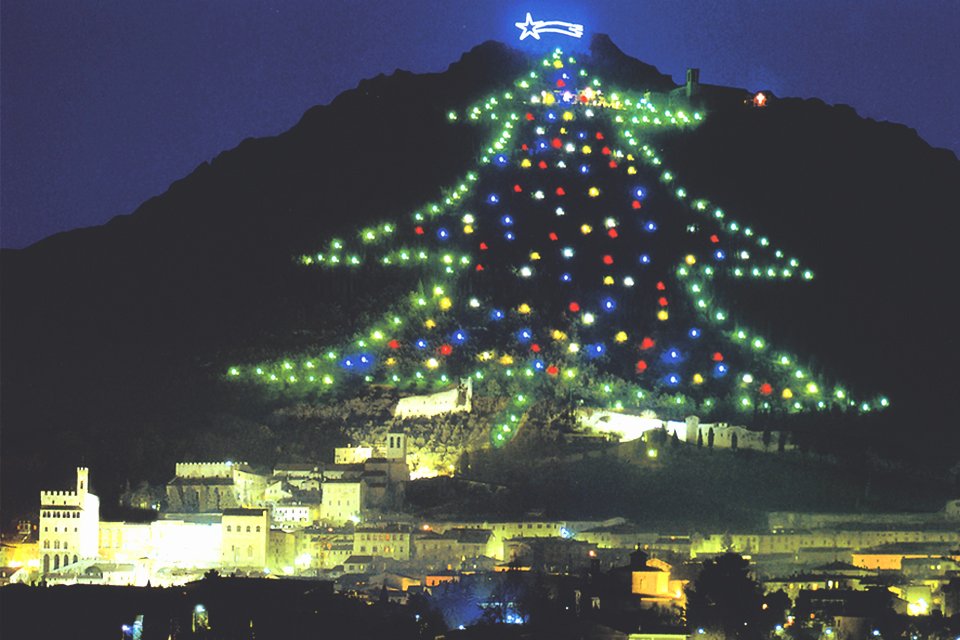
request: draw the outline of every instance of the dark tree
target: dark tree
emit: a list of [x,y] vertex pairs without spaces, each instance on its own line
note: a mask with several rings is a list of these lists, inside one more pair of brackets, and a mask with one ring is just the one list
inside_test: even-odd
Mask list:
[[687,589],[687,618],[692,628],[702,628],[730,639],[736,638],[746,640],[763,638],[767,630],[761,590],[758,584],[750,574],[749,562],[737,553],[727,553],[716,558],[705,561],[702,570],[696,579]]
[[735,452],[738,448],[738,437],[736,433],[734,433],[731,437],[731,449]]
[[767,450],[771,443],[771,433],[769,429],[764,429],[762,433],[762,442],[765,450]]
[[714,445],[715,435],[713,427],[711,427],[708,432],[708,439],[707,443],[709,449],[712,449]]
[[697,448],[702,448],[704,443],[703,442],[703,435],[702,430],[698,429],[697,444]]

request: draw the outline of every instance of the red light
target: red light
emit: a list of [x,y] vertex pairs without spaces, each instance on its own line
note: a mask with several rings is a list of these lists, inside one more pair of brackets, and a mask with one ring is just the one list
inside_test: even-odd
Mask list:
[[488,245],[485,242],[481,242],[479,245],[479,249],[484,251],[488,249]]
[[666,288],[664,283],[662,281],[658,281],[656,285],[657,290],[660,291],[665,291]]
[[772,385],[768,383],[764,383],[760,386],[759,390],[762,395],[766,396],[770,395],[773,391]]
[[719,237],[715,234],[714,234],[710,236],[710,241],[715,244],[718,243],[719,243]]
[[563,196],[565,195],[565,191],[562,187],[558,187],[556,190],[556,195],[559,196]]
[[568,307],[570,311],[575,313],[580,311],[581,307],[580,306],[577,302],[571,302],[568,306]]
[[712,357],[713,361],[718,362],[722,362],[724,359],[723,354],[719,352],[715,352]]
[[608,236],[613,239],[617,238],[619,234],[615,228],[612,228],[608,230]]
[[638,373],[642,373],[646,370],[648,366],[646,362],[642,359],[637,361],[636,366],[636,372]]
[[541,351],[541,347],[536,343],[535,343],[531,345],[531,351],[535,353],[539,353]]
[[414,230],[415,234],[419,235],[423,235],[424,233],[424,228],[421,226],[416,226]]
[[605,155],[610,155],[611,153],[611,149],[610,151],[609,147],[604,146],[601,151],[602,154]]
[[632,208],[636,210],[638,210],[642,207],[642,203],[638,200],[634,200],[632,203]]
[[604,255],[603,258],[603,263],[606,265],[611,265],[615,262],[614,261],[613,257],[610,255]]
[[528,145],[525,142],[523,145],[522,143],[521,149],[524,151],[528,151],[529,149]]
[[564,88],[566,85],[565,81],[561,78],[559,79],[558,79],[556,84],[558,88]]
[[551,241],[556,241],[558,240],[558,236],[555,232],[551,232],[548,236]]
[[453,349],[451,345],[447,344],[443,344],[440,348],[439,350],[441,354],[445,356],[449,356],[452,353]]
[[563,143],[562,142],[560,138],[554,138],[551,143],[554,149],[561,149]]
[[514,192],[519,193],[523,192],[522,191],[522,187],[518,184],[515,184],[513,188]]
[[484,268],[482,264],[478,264],[476,267],[476,271],[479,272],[485,271],[484,270]]
[[616,162],[611,160],[609,163],[609,168],[612,169],[616,169],[617,167],[618,166]]
[[534,119],[534,115],[533,114],[528,112],[525,116],[526,120],[531,121],[535,120]]
[[539,169],[544,170],[548,168],[548,166],[546,162],[541,160],[538,164]]
[[640,345],[640,350],[649,350],[655,346],[655,342],[652,338],[648,337],[644,337]]
[[604,138],[603,133],[598,131],[596,134],[596,139],[599,140],[603,140]]
[[388,342],[388,347],[392,349],[397,349],[401,346],[397,339],[393,339]]
[[548,374],[549,375],[554,376],[558,375],[559,371],[558,367],[554,365],[549,365],[546,370]]
[[668,300],[664,297],[659,297],[658,302],[659,306],[664,307],[668,306]]

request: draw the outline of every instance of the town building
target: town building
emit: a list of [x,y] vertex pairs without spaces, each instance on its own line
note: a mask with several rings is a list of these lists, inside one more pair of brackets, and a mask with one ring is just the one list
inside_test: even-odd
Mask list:
[[98,553],[99,531],[99,498],[90,491],[88,467],[77,467],[75,489],[68,491],[40,491],[39,549],[41,554],[41,565],[43,574],[65,566],[77,563],[81,559],[95,559]]

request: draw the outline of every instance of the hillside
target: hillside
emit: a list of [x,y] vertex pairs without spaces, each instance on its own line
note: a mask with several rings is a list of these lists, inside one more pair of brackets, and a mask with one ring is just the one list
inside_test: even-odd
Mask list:
[[[99,227],[60,234],[21,251],[2,251],[2,488],[5,519],[32,505],[40,486],[57,486],[81,462],[95,467],[97,488],[109,500],[126,479],[164,481],[178,459],[226,455],[272,457],[290,451],[280,415],[291,399],[223,385],[222,374],[230,363],[273,358],[343,338],[375,312],[377,301],[398,284],[390,275],[371,280],[305,270],[293,258],[360,224],[410,212],[471,167],[487,137],[481,128],[447,122],[446,114],[503,87],[528,67],[526,56],[493,42],[478,46],[442,74],[416,75],[403,72],[364,81],[326,106],[312,108],[292,130],[273,138],[250,140],[204,164],[132,213]],[[759,111],[725,99],[708,106],[705,123],[683,136],[661,133],[651,139],[669,165],[749,223],[760,226],[810,263],[819,276],[811,286],[745,288],[734,304],[766,319],[763,328],[799,352],[817,353],[841,374],[867,388],[884,389],[894,407],[873,422],[850,425],[835,419],[831,428],[858,430],[867,445],[903,457],[949,463],[957,436],[947,413],[958,344],[951,324],[952,246],[957,228],[953,191],[960,182],[960,164],[950,152],[932,149],[906,127],[860,119],[850,107],[831,107],[814,100],[782,99]],[[652,67],[628,58],[606,39],[596,39],[590,61],[607,79],[636,91],[671,89],[672,83]],[[317,426],[301,453],[324,450],[343,435]]]

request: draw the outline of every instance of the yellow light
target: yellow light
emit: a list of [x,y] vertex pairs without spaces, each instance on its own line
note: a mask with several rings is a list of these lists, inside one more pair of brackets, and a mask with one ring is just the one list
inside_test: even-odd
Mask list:
[[793,393],[791,389],[790,388],[786,388],[782,391],[781,395],[783,399],[790,399],[793,397]]
[[554,95],[550,92],[543,91],[541,94],[541,98],[544,105],[549,106],[553,105],[555,103],[555,99]]
[[591,197],[597,197],[601,194],[600,193],[599,189],[596,187],[590,187],[588,191],[588,195]]
[[538,254],[540,253],[535,251],[530,253],[530,259],[534,261],[540,260],[542,255]]
[[435,358],[431,358],[426,361],[425,365],[429,368],[432,369],[436,369],[439,365],[439,361]]
[[526,158],[521,162],[521,167],[524,168],[529,168],[532,164],[530,160]]
[[435,328],[436,326],[436,322],[432,319],[428,319],[424,322],[424,326],[429,329]]
[[514,360],[512,356],[508,354],[504,354],[499,360],[500,364],[504,365],[508,365],[513,364]]
[[569,111],[565,111],[563,115],[563,120],[566,121],[571,121],[575,118],[573,113]]
[[557,341],[567,340],[567,334],[562,331],[556,328],[552,333],[552,338]]
[[568,346],[568,351],[571,353],[575,353],[579,352],[580,346],[578,343],[570,343]]
[[658,320],[662,321],[666,321],[669,317],[667,310],[663,309],[662,309],[658,311],[657,316]]
[[627,333],[623,331],[620,331],[616,333],[615,337],[615,341],[619,343],[623,343],[623,342],[627,341],[628,337]]
[[494,354],[490,351],[483,351],[485,352],[481,352],[478,356],[479,361],[488,361],[492,359]]
[[561,60],[560,59],[556,59],[553,63],[553,67],[556,69],[560,69],[563,68],[563,64]]
[[518,312],[525,315],[531,313],[532,309],[529,304],[525,303],[522,303],[518,308]]
[[463,228],[463,232],[468,235],[473,233],[474,229],[472,225],[465,225]]
[[580,229],[583,235],[587,235],[591,233],[592,231],[592,226],[588,224],[583,224]]
[[445,297],[440,300],[439,305],[440,309],[444,311],[449,310],[452,306],[452,302],[449,297]]
[[588,155],[592,153],[592,148],[588,145],[584,145],[582,148],[582,153],[586,155]]
[[627,171],[628,175],[634,175],[638,172],[635,166],[631,165],[632,166],[628,166]]
[[396,364],[396,358],[392,357],[388,358],[387,358],[385,362],[387,366],[392,366]]
[[611,285],[615,284],[614,278],[612,276],[608,275],[603,278],[603,284],[608,286]]
[[693,266],[696,262],[696,258],[693,254],[688,254],[685,258],[685,263],[689,266]]
[[818,386],[813,382],[809,382],[806,386],[806,392],[809,394],[816,394],[820,391],[819,390]]
[[704,380],[703,376],[699,373],[695,373],[693,377],[693,383],[697,385],[703,384]]

